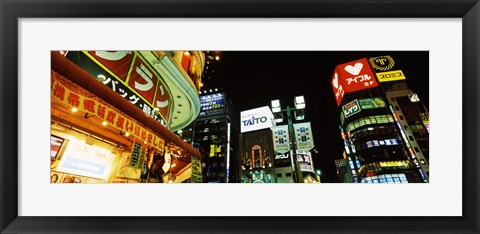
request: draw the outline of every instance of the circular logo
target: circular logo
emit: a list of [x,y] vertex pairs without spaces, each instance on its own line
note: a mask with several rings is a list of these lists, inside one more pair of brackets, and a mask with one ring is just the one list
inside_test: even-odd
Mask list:
[[391,69],[395,64],[393,58],[387,55],[386,56],[382,56],[374,57],[369,58],[369,61],[374,69],[382,71],[387,71]]

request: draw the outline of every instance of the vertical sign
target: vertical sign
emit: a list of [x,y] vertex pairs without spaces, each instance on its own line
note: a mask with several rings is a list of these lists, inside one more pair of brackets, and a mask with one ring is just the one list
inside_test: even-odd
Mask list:
[[274,148],[275,152],[282,154],[289,151],[290,149],[290,145],[288,129],[288,125],[282,125],[280,126],[272,127]]
[[298,123],[293,125],[294,127],[294,131],[298,150],[307,151],[308,151],[314,148],[313,136],[312,133],[311,129],[310,122],[306,122],[308,123]]
[[296,154],[297,160],[300,166],[300,170],[303,172],[314,172],[314,168],[311,155],[310,152],[300,151],[296,151]]

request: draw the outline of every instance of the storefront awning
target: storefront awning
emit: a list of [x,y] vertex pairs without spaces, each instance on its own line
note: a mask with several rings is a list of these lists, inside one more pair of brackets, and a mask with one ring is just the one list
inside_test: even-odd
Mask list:
[[150,117],[145,115],[143,111],[133,105],[128,101],[112,90],[97,80],[87,72],[68,60],[59,53],[57,52],[51,52],[51,69],[68,78],[73,82],[95,95],[99,98],[114,106],[137,121],[166,139],[165,140],[175,144],[187,151],[187,152],[200,159],[202,157],[199,151],[195,148],[176,135],[164,126]]

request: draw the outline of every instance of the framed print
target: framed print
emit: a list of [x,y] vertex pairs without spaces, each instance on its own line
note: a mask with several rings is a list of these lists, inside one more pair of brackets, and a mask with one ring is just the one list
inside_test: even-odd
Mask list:
[[[367,233],[371,232],[392,233],[478,233],[478,103],[480,6],[477,0],[454,1],[346,1],[316,0],[298,3],[290,0],[257,1],[166,1],[162,0],[107,2],[77,1],[1,1],[0,157],[0,233],[208,233],[212,232],[279,233]],[[259,136],[258,131],[266,130],[264,146],[257,142],[241,144],[243,173],[242,181],[250,184],[218,183],[213,179],[200,185],[206,175],[212,178],[218,163],[205,163],[201,158],[219,158],[230,151],[221,145],[222,137],[213,137],[206,148],[179,138],[183,126],[180,120],[190,118],[186,112],[165,108],[169,103],[184,104],[178,90],[165,88],[170,84],[183,84],[176,79],[161,79],[171,74],[199,76],[190,82],[197,88],[193,95],[201,94],[201,75],[195,65],[203,61],[193,59],[198,51],[247,52],[244,59],[252,62],[243,69],[264,64],[254,59],[254,52],[268,52],[270,63],[265,66],[277,80],[264,94],[311,90],[318,95],[326,93],[340,125],[335,137],[352,141],[337,157],[345,160],[330,161],[336,179],[341,167],[357,169],[343,174],[340,180],[359,182],[353,184],[321,182],[315,166],[316,157],[326,157],[327,151],[315,147],[327,138],[315,138],[318,118],[300,123],[273,124],[283,111],[280,102],[242,108],[238,113],[238,132],[245,141]],[[410,92],[402,99],[384,95],[381,90],[410,78],[406,70],[396,70],[401,63],[395,56],[410,51],[420,61],[428,81],[419,85],[430,92],[425,95]],[[299,72],[284,80],[272,74],[282,74],[292,61],[309,61],[313,57],[303,56],[308,51],[337,54],[314,65],[336,61],[327,74],[312,72],[298,88],[290,82],[303,74]],[[347,160],[353,151],[376,152],[387,147],[394,148],[409,158],[420,174],[413,176],[402,171],[409,163],[396,160],[384,160],[377,166],[395,171],[387,174],[376,174],[378,168],[363,166],[366,158]],[[228,113],[229,104],[223,97],[209,94],[190,107],[205,116]],[[432,118],[425,112],[411,124],[407,124],[408,112],[399,115],[403,102],[418,103],[429,99]],[[243,88],[260,86],[260,79],[223,77],[225,82],[237,87],[242,101],[247,102],[255,89]],[[305,104],[321,114],[327,111],[300,95],[291,102],[298,109],[285,117],[303,120]],[[432,157],[430,172],[424,173],[429,159],[418,157],[423,150],[421,137],[414,138],[409,132],[429,132],[432,145],[427,150]],[[80,80],[77,85],[67,82],[76,76],[94,77],[95,82]],[[276,164],[284,164],[289,170],[263,174]],[[199,125],[203,132],[215,131],[205,123],[219,120],[211,118]],[[288,172],[291,177],[309,184],[289,183]],[[68,118],[80,118],[82,124],[72,125]],[[328,90],[317,89],[319,76]],[[118,105],[111,107],[102,101],[109,98]],[[222,61],[223,57],[213,54],[210,61]],[[385,150],[373,157],[392,156]],[[166,72],[157,72],[156,66],[167,66]],[[190,162],[181,158],[184,154],[192,154]],[[94,71],[77,70],[83,64]],[[96,129],[104,135],[89,134],[91,129]],[[370,92],[368,97],[358,96],[358,92]],[[353,144],[358,136],[368,140]],[[50,164],[44,159],[49,150],[51,157]],[[372,132],[386,136],[372,139]],[[359,57],[347,57],[348,53],[357,53]],[[131,130],[125,123],[132,119]],[[81,151],[90,158],[79,157]],[[152,64],[147,58],[158,58]],[[83,143],[74,141],[78,135]],[[177,64],[167,62],[176,58]]]

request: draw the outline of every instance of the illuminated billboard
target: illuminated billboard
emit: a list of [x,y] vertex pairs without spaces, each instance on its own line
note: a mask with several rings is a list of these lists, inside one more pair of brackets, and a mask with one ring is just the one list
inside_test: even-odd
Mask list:
[[144,111],[146,115],[150,116],[163,124],[168,126],[172,104],[172,97],[170,91],[164,83],[164,79],[142,56],[139,52],[129,51],[70,51],[66,57],[80,67],[96,78],[105,85],[136,106]]
[[310,122],[306,122],[308,123],[297,123],[293,125],[294,127],[294,132],[296,140],[298,150],[308,151],[314,148],[314,144],[312,132]]
[[397,71],[392,71],[386,72],[376,73],[377,78],[379,82],[387,82],[401,80],[405,80],[406,78],[404,74],[401,70],[395,70]]
[[354,101],[350,102],[343,106],[342,107],[342,108],[345,118],[347,118],[360,112],[361,110],[358,100],[355,99]]
[[394,60],[391,56],[387,55],[383,55],[385,56],[378,56],[369,58],[369,61],[371,65],[377,72],[376,71],[376,76],[379,82],[387,82],[400,80],[404,80],[406,79],[404,74],[402,70],[398,69],[398,66],[393,70],[395,66],[396,65]]
[[365,110],[366,109],[386,108],[386,104],[382,97],[373,97],[375,98],[371,98],[359,99],[358,101],[360,105],[361,109]]
[[56,171],[101,179],[107,179],[110,174],[115,157],[110,150],[94,145],[88,145],[78,140],[75,139],[70,141],[57,168]]
[[280,154],[275,154],[274,161],[274,163],[275,167],[279,168],[280,167],[289,167],[293,166],[291,164],[292,159],[290,156],[292,155],[293,151],[287,151],[287,152]]
[[378,71],[388,71],[392,69],[395,65],[395,61],[394,60],[391,56],[387,55],[385,55],[383,56],[370,57],[369,60],[369,61],[373,68]]
[[354,61],[342,64],[336,66],[334,74],[331,82],[338,107],[339,106],[344,95],[348,93],[370,88],[377,87],[378,85],[373,72],[370,68],[368,61],[364,58]]
[[241,133],[270,128],[275,127],[274,117],[272,112],[268,106],[263,106],[265,107],[261,107],[244,111],[242,111],[240,115]]
[[277,126],[272,128],[273,135],[274,151],[281,154],[288,152],[290,149],[290,142],[289,138],[288,125],[280,125],[282,126]]
[[219,93],[215,94],[212,94],[208,95],[200,96],[200,110],[199,117],[208,116],[219,114],[224,114],[225,112],[225,94],[223,93]]
[[338,74],[338,69],[335,69],[335,71],[331,81],[332,88],[333,90],[337,105],[338,107],[340,104],[342,99],[343,99],[345,92],[345,91],[342,84],[339,79]]
[[312,159],[311,154],[310,152],[302,151],[298,151],[297,149],[296,153],[296,157],[300,167],[300,170],[303,172],[314,172],[314,167]]

